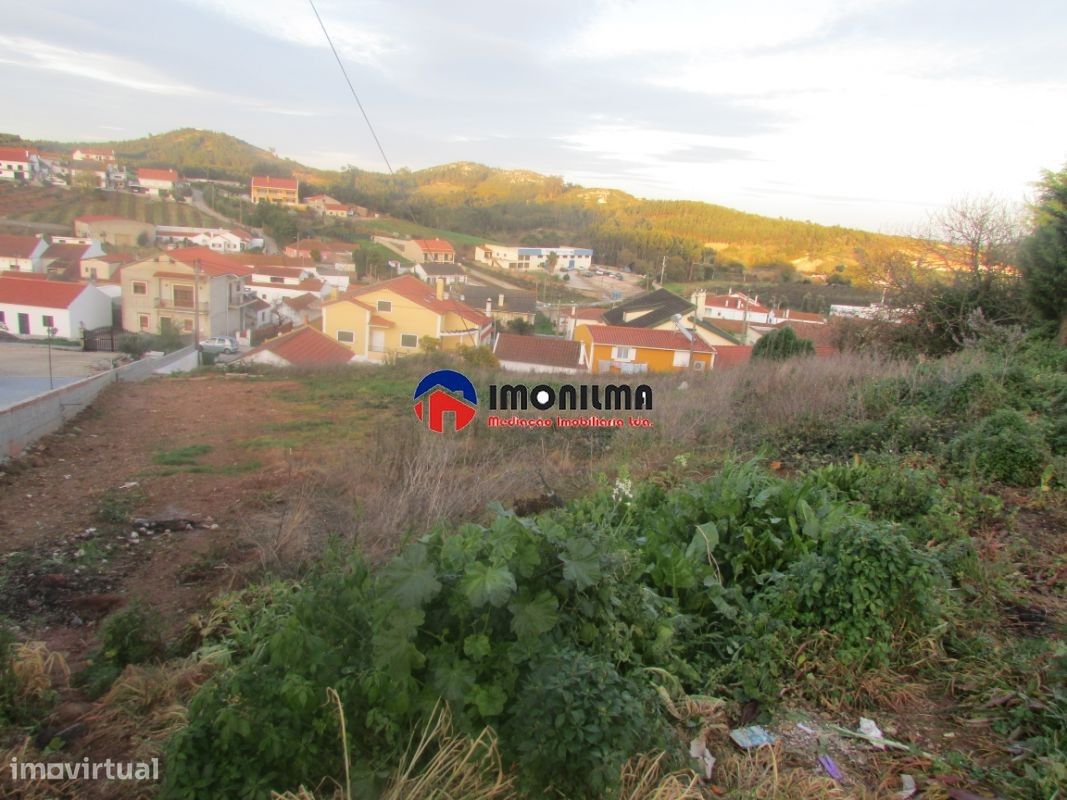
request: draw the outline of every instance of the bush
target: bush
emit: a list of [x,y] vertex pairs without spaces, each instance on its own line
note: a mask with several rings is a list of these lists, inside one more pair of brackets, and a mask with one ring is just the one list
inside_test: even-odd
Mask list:
[[767,334],[760,338],[754,347],[752,353],[752,357],[773,360],[784,360],[794,357],[814,354],[814,346],[812,340],[798,338],[792,328],[786,327]]
[[951,440],[948,449],[949,457],[959,468],[972,470],[984,478],[1018,486],[1034,486],[1039,483],[1043,471],[1049,461],[1050,453],[1041,432],[1016,410],[1003,409],[981,419],[974,427]]
[[134,603],[127,608],[114,613],[105,621],[100,631],[100,648],[92,654],[89,665],[79,676],[79,683],[85,687],[88,694],[94,697],[101,695],[108,689],[126,666],[158,660],[165,655],[165,645],[162,634],[162,622],[158,612],[139,603]]
[[125,334],[119,337],[118,346],[119,351],[135,359],[141,358],[150,348],[150,344],[147,338],[139,334]]
[[668,741],[666,725],[655,709],[655,695],[649,686],[621,676],[611,663],[570,647],[542,656],[521,687],[510,725],[509,740],[516,743],[516,756],[525,790],[535,797],[598,798],[606,796],[617,787],[621,765],[635,753],[663,746]]

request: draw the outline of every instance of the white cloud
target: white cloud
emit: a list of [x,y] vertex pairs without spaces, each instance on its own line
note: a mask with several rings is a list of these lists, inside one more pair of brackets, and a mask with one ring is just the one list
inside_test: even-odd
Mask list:
[[57,72],[154,94],[188,97],[209,94],[194,86],[169,79],[143,64],[120,57],[98,52],[69,48],[28,37],[13,37],[0,35],[0,63],[33,69]]
[[[263,35],[282,41],[307,47],[327,48],[328,44],[310,5],[302,0],[185,0],[189,3],[224,17],[236,24]],[[353,24],[344,17],[345,6],[321,1],[316,4],[332,40],[340,55],[346,59],[373,66],[381,66],[384,57],[397,49],[397,43],[389,37],[364,25]]]

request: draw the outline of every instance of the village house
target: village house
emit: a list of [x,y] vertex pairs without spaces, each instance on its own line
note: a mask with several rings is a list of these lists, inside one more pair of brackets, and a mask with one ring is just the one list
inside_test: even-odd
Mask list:
[[82,263],[84,259],[100,257],[105,255],[103,248],[96,242],[90,240],[90,244],[72,243],[53,243],[45,251],[41,259],[44,272],[51,277],[62,280],[79,281],[82,277]]
[[564,336],[569,339],[573,339],[576,327],[583,324],[588,325],[604,325],[603,317],[608,309],[604,307],[580,307],[573,305],[561,312],[557,327],[561,329]]
[[257,264],[252,267],[252,273],[246,283],[247,288],[260,298],[274,305],[287,298],[293,298],[310,293],[319,297],[323,296],[331,289],[325,281],[316,275],[314,268],[303,267],[261,265]]
[[432,285],[442,280],[448,286],[458,283],[466,283],[467,276],[462,266],[451,262],[442,262],[440,263],[416,263],[413,269],[415,275],[426,282]]
[[69,164],[68,171],[69,181],[71,186],[84,189],[95,188],[108,188],[108,164],[92,160],[86,161],[73,161]]
[[524,271],[533,269],[546,271],[561,270],[587,270],[592,268],[593,250],[566,246],[544,247],[532,247],[500,245],[488,243],[474,247],[475,261],[495,268]]
[[693,293],[691,299],[695,307],[695,314],[698,319],[718,319],[733,320],[751,323],[775,324],[776,320],[774,311],[758,302],[758,297],[750,298],[745,294],[731,290],[725,295],[710,295],[703,289]]
[[537,307],[536,295],[532,292],[492,286],[479,286],[467,283],[453,285],[450,289],[450,296],[477,310],[482,311],[493,318],[499,325],[505,325],[513,320],[520,320],[531,325],[536,323]]
[[53,336],[69,339],[79,338],[83,330],[110,326],[112,321],[112,300],[91,284],[54,281],[40,275],[16,273],[0,273],[0,330],[25,337],[46,338],[51,328]]
[[496,338],[493,351],[503,369],[517,372],[575,374],[588,370],[584,349],[581,342],[554,337],[542,336],[526,336],[508,333],[499,333]]
[[250,193],[253,204],[262,200],[274,203],[289,205],[299,205],[299,181],[291,178],[280,178],[268,176],[254,176],[251,178]]
[[253,248],[262,248],[263,239],[241,229],[208,228],[184,226],[157,226],[155,230],[155,239],[157,244],[179,244],[185,246],[203,246],[221,253],[238,253]]
[[124,265],[135,262],[136,258],[132,253],[112,253],[81,258],[81,279],[103,282],[114,280]]
[[443,350],[454,350],[463,346],[474,347],[489,344],[492,325],[491,318],[459,301],[445,298],[443,282],[432,288],[412,275],[406,275],[354,290],[323,304],[323,331],[332,338],[349,347],[360,361],[384,362],[389,359],[439,347]]
[[203,247],[190,247],[176,250],[129,264],[121,270],[123,328],[128,331],[158,333],[165,322],[181,332],[193,332],[198,324],[201,338],[222,335],[233,335],[251,326],[251,312],[246,310],[256,301],[255,295],[245,290],[245,281],[253,270],[228,256],[221,255]]
[[283,297],[270,307],[281,320],[290,322],[296,325],[306,324],[320,318],[322,314],[323,298],[318,294],[308,292],[299,295]]
[[84,215],[74,218],[74,231],[76,236],[90,238],[112,246],[124,247],[147,246],[155,242],[155,226],[150,223],[142,222],[112,215]]
[[455,263],[455,251],[450,243],[442,239],[407,239],[378,235],[374,235],[372,239],[412,262],[421,263]]
[[244,363],[252,363],[280,367],[312,368],[347,364],[352,362],[356,357],[352,350],[316,329],[304,326],[267,341],[241,356],[238,361]]
[[19,181],[30,181],[37,178],[40,167],[39,155],[36,150],[20,147],[9,147],[0,147],[0,179]]
[[351,242],[333,241],[326,241],[314,239],[302,239],[288,245],[284,249],[284,254],[288,257],[306,259],[316,263],[341,264],[349,266],[352,264],[352,252],[357,246]]
[[158,197],[162,195],[172,195],[179,180],[179,174],[174,169],[138,168],[136,172],[136,184],[146,193],[152,196]]
[[74,149],[72,153],[72,159],[76,161],[94,161],[108,163],[112,163],[116,160],[114,150],[110,149],[86,147]]
[[661,330],[605,325],[582,325],[575,328],[574,339],[584,346],[590,371],[596,374],[633,374],[649,372],[674,372],[692,369],[699,371],[711,370],[715,356],[715,349],[697,336],[679,331]]
[[49,245],[42,237],[23,235],[0,235],[0,271],[10,271],[30,273],[38,273],[43,271],[42,259]]

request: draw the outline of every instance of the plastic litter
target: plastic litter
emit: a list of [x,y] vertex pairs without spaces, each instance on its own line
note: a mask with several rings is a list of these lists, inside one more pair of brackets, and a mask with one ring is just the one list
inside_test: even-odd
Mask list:
[[769,732],[761,726],[751,726],[732,730],[729,735],[736,745],[743,749],[747,750],[769,745],[775,742],[777,737],[773,734]]
[[907,800],[915,795],[917,790],[915,779],[911,776],[907,774],[900,774],[902,789],[896,793],[896,797],[900,800]]
[[818,762],[832,779],[840,783],[843,779],[843,775],[833,759],[829,755],[818,755]]
[[873,746],[880,750],[886,749],[884,743],[872,740],[876,739],[880,740],[885,737],[875,722],[869,718],[861,717],[859,723],[859,732],[870,739]]

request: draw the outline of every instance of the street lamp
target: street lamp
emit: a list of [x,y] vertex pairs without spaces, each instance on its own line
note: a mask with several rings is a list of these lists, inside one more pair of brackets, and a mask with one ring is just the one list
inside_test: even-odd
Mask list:
[[58,331],[57,327],[50,326],[46,328],[48,336],[47,340],[48,348],[48,363],[49,375],[50,389],[54,389],[54,385],[51,350],[52,343],[52,339]]

